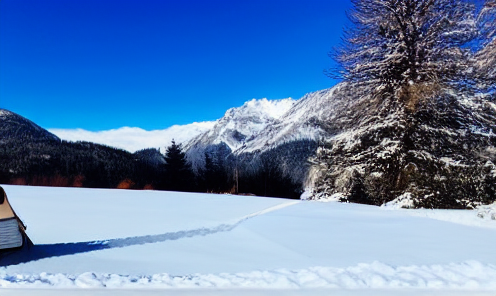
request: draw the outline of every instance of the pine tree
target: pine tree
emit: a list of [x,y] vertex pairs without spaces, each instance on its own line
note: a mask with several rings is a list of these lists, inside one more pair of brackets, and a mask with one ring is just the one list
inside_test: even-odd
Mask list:
[[221,160],[218,155],[212,155],[205,151],[205,166],[204,173],[205,187],[207,192],[211,192],[218,193],[222,192],[227,191],[227,175],[224,168]]
[[339,114],[333,123],[341,122],[344,126],[333,126],[335,130],[342,130],[318,149],[315,168],[321,173],[316,182],[314,198],[325,198],[338,193],[342,200],[380,205],[406,193],[415,200],[411,202],[417,207],[465,208],[496,199],[494,176],[490,171],[496,161],[496,157],[493,152],[496,145],[496,111],[482,99],[473,95],[477,79],[471,44],[476,38],[475,5],[463,0],[352,0],[354,7],[349,15],[354,27],[346,32],[343,47],[337,50],[335,56],[341,67],[337,74],[345,80],[337,95],[349,98],[348,110]]
[[173,139],[171,145],[166,149],[165,156],[165,177],[164,179],[165,189],[169,190],[178,191],[194,191],[195,186],[194,177],[191,167],[186,158],[185,154],[182,150],[182,144],[176,144]]
[[475,5],[459,0],[351,0],[354,7],[349,14],[353,27],[345,32],[344,45],[333,54],[341,66],[341,70],[333,73],[362,87],[367,86],[378,98],[399,100],[411,109],[421,100],[431,97],[439,91],[448,87],[461,88],[466,82],[466,75],[469,71],[469,50],[461,48],[476,36],[474,16]]

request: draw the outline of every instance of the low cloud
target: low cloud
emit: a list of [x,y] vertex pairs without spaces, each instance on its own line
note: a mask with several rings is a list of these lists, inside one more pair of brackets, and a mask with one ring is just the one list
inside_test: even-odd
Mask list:
[[71,141],[86,141],[123,149],[132,152],[147,148],[163,148],[169,146],[173,138],[178,143],[184,143],[196,136],[212,128],[215,122],[195,122],[195,123],[184,125],[175,125],[169,128],[162,130],[156,130],[148,131],[140,128],[132,127],[125,127],[104,131],[99,131],[95,132],[82,129],[49,129],[49,131],[64,140]]

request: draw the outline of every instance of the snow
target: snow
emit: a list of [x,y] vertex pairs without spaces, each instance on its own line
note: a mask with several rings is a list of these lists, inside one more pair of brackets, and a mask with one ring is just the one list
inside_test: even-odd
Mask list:
[[82,129],[49,129],[49,131],[64,140],[71,141],[86,141],[101,144],[126,150],[132,152],[148,148],[162,148],[170,146],[173,139],[178,143],[185,143],[200,134],[214,127],[215,121],[210,122],[196,122],[185,125],[175,125],[163,130],[155,130],[149,131],[135,127],[125,127],[104,131],[89,131]]
[[221,291],[257,291],[258,295],[272,295],[274,291],[299,291],[300,295],[318,295],[317,291],[355,291],[361,296],[380,291],[399,291],[413,294],[433,291],[479,293],[496,290],[496,220],[478,218],[477,211],[443,210],[410,210],[331,202],[303,201],[243,196],[169,192],[13,186],[4,185],[11,204],[28,226],[28,234],[36,244],[30,252],[0,257],[0,263],[8,266],[0,267],[0,288],[9,295],[44,295],[42,291],[69,291],[76,296],[83,289],[115,291],[139,292],[125,295],[140,295],[139,291],[182,291],[191,289],[207,292],[217,288]]
[[259,100],[253,99],[245,103],[243,107],[253,110],[259,110],[263,112],[271,117],[276,119],[281,117],[283,115],[293,106],[295,102],[292,98],[288,98],[279,100],[269,100],[264,98]]
[[260,135],[260,133],[271,126],[289,110],[295,104],[295,100],[291,98],[276,100],[269,100],[265,99],[254,99],[244,103],[243,106],[229,109],[221,119],[217,120],[214,126],[210,129],[199,135],[184,146],[188,149],[191,147],[204,147],[217,144],[224,143],[233,151],[244,147],[245,142]]
[[0,109],[0,117],[7,117],[11,115],[11,112],[8,111],[4,109]]
[[[290,98],[279,100],[269,100],[265,99],[248,101],[243,106],[229,109],[213,128],[198,136],[184,146],[188,149],[192,148],[193,154],[209,146],[224,143],[229,147],[234,154],[250,153],[254,152],[259,153],[289,142],[297,140],[320,140],[326,133],[319,122],[328,122],[330,117],[336,116],[335,109],[341,109],[339,104],[347,104],[346,100],[336,99],[335,92],[341,90],[343,83],[332,88],[309,93],[296,101]],[[243,135],[242,140],[232,135],[239,134]]]
[[[436,265],[428,266],[408,266],[396,267],[377,262],[369,264],[361,264],[346,268],[314,267],[297,270],[282,269],[271,271],[256,271],[231,274],[227,273],[213,274],[194,274],[186,276],[174,276],[166,273],[147,276],[135,276],[111,274],[96,274],[92,272],[88,272],[77,275],[49,274],[45,273],[25,276],[17,276],[11,280],[0,280],[1,284],[8,288],[20,288],[28,286],[32,288],[44,288],[56,286],[60,288],[124,288],[128,289],[151,288],[169,289],[174,288],[257,288],[284,289],[307,288],[334,288],[357,289],[370,288],[374,289],[387,288],[409,288],[413,287],[426,289],[430,288],[441,289],[496,289],[496,266],[487,266],[475,261],[469,261],[461,264]],[[0,274],[2,278],[6,274]]]
[[492,203],[494,204],[487,205],[483,205],[478,207],[477,210],[477,216],[482,219],[487,219],[496,220],[496,202]]
[[412,201],[408,198],[412,197],[409,193],[405,193],[394,200],[383,205],[381,208],[388,210],[397,210],[414,217],[421,217],[469,226],[496,229],[496,219],[493,219],[493,214],[496,218],[496,204],[478,206],[476,210],[455,210],[433,209],[418,209],[412,210],[407,208],[412,205]]
[[295,140],[307,139],[316,140],[324,135],[324,131],[318,126],[311,123],[314,119],[322,120],[327,119],[333,112],[336,102],[332,100],[335,91],[340,89],[339,85],[333,88],[310,93],[298,100],[284,113],[280,114],[279,120],[268,126],[255,137],[246,142],[246,147],[244,147],[242,152],[251,152],[259,150],[261,151],[272,148],[283,143]]
[[412,194],[408,192],[406,192],[393,200],[383,205],[383,207],[384,207],[395,209],[407,208],[406,209],[414,208],[414,206],[412,198]]

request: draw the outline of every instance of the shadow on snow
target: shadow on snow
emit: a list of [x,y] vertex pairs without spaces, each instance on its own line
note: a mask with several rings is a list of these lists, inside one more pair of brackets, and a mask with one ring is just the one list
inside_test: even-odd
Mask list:
[[102,250],[154,243],[158,243],[173,240],[198,236],[204,236],[220,232],[230,231],[243,221],[239,221],[234,224],[224,224],[211,228],[202,228],[191,230],[166,233],[162,234],[113,239],[101,241],[78,242],[49,244],[31,245],[26,242],[20,250],[11,251],[0,253],[0,266],[7,266],[20,264],[47,258],[66,256]]

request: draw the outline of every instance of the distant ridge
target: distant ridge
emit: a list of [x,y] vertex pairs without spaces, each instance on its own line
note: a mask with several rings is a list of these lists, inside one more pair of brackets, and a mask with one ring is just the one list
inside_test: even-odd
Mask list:
[[11,140],[41,141],[61,141],[58,137],[39,126],[33,122],[15,113],[5,109],[0,109],[0,141],[4,142]]

